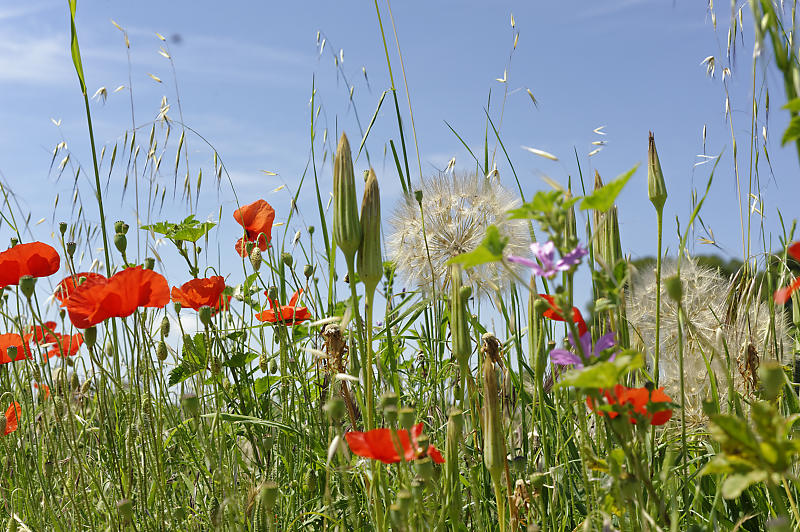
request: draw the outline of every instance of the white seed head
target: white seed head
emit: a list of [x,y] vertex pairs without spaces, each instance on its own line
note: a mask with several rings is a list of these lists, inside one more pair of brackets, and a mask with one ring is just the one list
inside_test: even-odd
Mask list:
[[[684,387],[687,424],[696,428],[703,427],[707,420],[703,412],[703,401],[712,398],[711,380],[706,365],[706,359],[716,378],[721,408],[726,409],[729,374],[737,392],[746,396],[753,394],[758,362],[781,359],[791,346],[787,333],[788,329],[787,317],[780,306],[775,308],[774,333],[772,328],[768,306],[761,296],[761,287],[757,281],[737,282],[738,276],[729,281],[716,271],[699,265],[695,259],[681,260],[680,275],[683,295],[682,302],[686,323],[683,335]],[[659,384],[675,403],[680,403],[680,363],[678,345],[677,303],[667,295],[664,280],[677,274],[677,261],[667,259],[662,265],[659,377]],[[627,296],[627,314],[631,329],[631,343],[645,347],[649,369],[652,373],[654,363],[656,300],[655,266],[634,274]]]
[[[505,253],[525,256],[530,239],[525,220],[509,220],[506,215],[507,211],[520,205],[520,201],[503,187],[495,176],[463,175],[447,173],[424,179],[421,185],[424,220],[424,233],[420,207],[413,194],[406,195],[396,206],[390,222],[391,230],[387,238],[388,257],[396,263],[398,271],[408,284],[423,290],[430,290],[435,281],[438,290],[444,290],[448,283],[448,261],[461,254],[472,251],[479,246],[489,225],[495,225],[502,236],[509,238]],[[496,285],[501,288],[508,284],[510,273],[498,263],[490,263],[467,270],[465,284],[471,284],[477,291]]]

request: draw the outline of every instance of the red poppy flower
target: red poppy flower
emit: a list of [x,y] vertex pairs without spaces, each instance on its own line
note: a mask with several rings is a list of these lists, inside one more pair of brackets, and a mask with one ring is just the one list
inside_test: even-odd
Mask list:
[[46,277],[57,272],[60,265],[60,257],[53,247],[41,242],[34,242],[23,244],[19,244],[0,253],[0,288],[18,284],[21,277],[28,275],[35,277]]
[[629,388],[617,384],[612,392],[608,390],[600,390],[606,404],[615,406],[615,410],[607,412],[597,409],[593,397],[588,397],[586,401],[590,409],[601,416],[608,414],[609,418],[616,418],[621,411],[629,411],[629,422],[634,423],[638,422],[635,414],[646,420],[652,425],[662,425],[669,421],[673,413],[671,409],[661,409],[653,411],[653,406],[658,403],[671,403],[671,398],[664,393],[663,387],[656,389],[651,392],[646,387],[636,388]]
[[[19,334],[9,333],[4,334],[0,334],[0,364],[12,363],[14,360],[31,359],[31,352],[28,343],[33,335],[27,333],[23,338]],[[17,354],[15,359],[12,359],[8,352],[8,348],[13,346],[17,348]]]
[[80,347],[84,342],[84,337],[80,332],[73,335],[63,335],[55,332],[54,346],[49,349],[45,356],[46,360],[55,356],[59,357],[66,356],[64,357],[75,356],[78,352]]
[[[542,315],[546,318],[556,321],[566,321],[556,306],[555,307],[554,297],[546,294],[537,294],[548,302],[550,306]],[[578,326],[579,336],[582,336],[588,329],[580,311],[577,307],[573,307],[572,312],[572,321]]]
[[[346,433],[345,438],[352,452],[358,456],[378,460],[387,464],[399,462],[400,458],[392,436],[392,430],[385,428],[379,428],[364,432],[355,431]],[[407,430],[397,430],[397,438],[402,449],[405,462],[428,456],[436,463],[444,463],[444,459],[441,454],[433,445],[429,445],[428,449],[424,450],[418,447],[417,440],[422,433],[423,423],[412,426],[410,438]]]
[[124,318],[132,314],[139,307],[150,307],[161,308],[170,301],[169,287],[164,277],[156,272],[138,266],[125,269],[107,279],[103,278],[88,279],[74,290],[66,301],[65,305],[74,326],[83,329],[93,326],[109,318],[116,317]]
[[247,256],[246,245],[247,242],[255,242],[262,251],[266,250],[271,239],[271,231],[275,216],[275,212],[271,205],[261,198],[255,202],[237,209],[233,214],[234,219],[245,229],[246,237],[238,240],[235,246],[236,251],[242,257]]
[[74,290],[81,282],[82,278],[86,280],[91,279],[105,279],[105,276],[92,272],[80,272],[69,276],[61,281],[56,287],[54,293],[54,297],[64,306],[66,301]]
[[45,384],[41,384],[34,382],[33,387],[39,391],[41,398],[45,400],[49,399],[51,394],[49,386]]
[[34,342],[38,344],[55,342],[56,340],[54,333],[57,323],[52,321],[47,321],[41,326],[38,325],[30,327],[27,332],[32,333],[32,338]]
[[[773,297],[776,304],[785,304],[790,298],[792,294],[800,288],[800,277],[796,277],[789,286],[781,288],[775,291]],[[788,255],[800,263],[800,242],[795,242],[787,248]]]
[[173,286],[171,294],[172,301],[180,303],[184,307],[191,308],[198,311],[201,306],[208,306],[216,311],[223,310],[228,308],[231,297],[224,297],[225,283],[224,278],[220,276],[214,276],[209,278],[202,278],[190,280],[179,288]]
[[[260,321],[264,322],[279,323],[284,323],[288,325],[294,325],[313,318],[311,314],[306,307],[298,306],[298,300],[303,291],[302,289],[293,294],[288,305],[279,305],[275,300],[270,300],[271,309],[256,314],[256,318]],[[280,315],[276,315],[277,310]],[[265,291],[265,295],[269,294]]]
[[6,424],[3,436],[5,436],[17,430],[18,426],[18,419],[21,412],[20,404],[15,401],[11,403],[11,404],[5,412]]

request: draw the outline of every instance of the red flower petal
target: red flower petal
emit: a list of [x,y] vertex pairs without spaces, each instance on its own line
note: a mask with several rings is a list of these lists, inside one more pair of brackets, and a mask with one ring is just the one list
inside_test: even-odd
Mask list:
[[[546,294],[537,294],[542,298],[546,300],[550,305],[550,307],[542,313],[543,317],[556,321],[566,321],[555,305],[554,297]],[[588,329],[580,311],[577,307],[573,307],[572,312],[573,313],[572,320],[578,327],[579,335],[582,336]]]
[[[11,333],[7,333],[5,334],[0,334],[0,364],[4,364],[12,362],[15,360],[30,359],[31,355],[30,349],[28,343],[33,335],[27,334],[24,338],[17,334]],[[17,347],[17,352],[16,359],[13,360],[7,352],[8,348],[13,346]]]
[[35,277],[46,277],[57,272],[60,265],[60,257],[53,247],[41,242],[34,242],[23,244],[19,244],[0,253],[0,288],[18,284],[21,277],[28,275]]
[[79,272],[65,278],[55,287],[54,296],[64,307],[66,301],[74,290],[81,282],[82,277],[84,280],[93,279],[106,279],[104,275],[92,272]]
[[[262,251],[266,251],[268,243],[271,241],[271,231],[275,216],[275,212],[271,205],[262,199],[260,199],[250,204],[242,207],[236,210],[233,214],[234,219],[243,227],[246,233],[246,240],[252,242],[256,242],[259,247]],[[243,239],[239,239],[235,247],[240,256],[246,257],[246,247]]]
[[[356,455],[371,459],[379,460],[384,463],[389,464],[399,462],[400,458],[391,430],[387,428],[379,428],[364,432],[351,431],[345,434],[345,438],[352,452]],[[419,457],[420,453],[416,446],[416,441],[421,434],[423,425],[420,423],[412,427],[410,436],[407,430],[397,430],[397,440],[403,451],[403,456],[406,461],[411,461]],[[436,463],[444,463],[444,459],[439,451],[431,444],[426,451],[427,455]]]
[[[302,289],[293,294],[290,300],[290,305],[279,305],[276,301],[270,300],[271,309],[265,310],[255,316],[260,321],[265,322],[276,323],[280,322],[289,325],[294,325],[311,319],[313,317],[306,307],[297,306],[298,300],[303,291]],[[276,311],[280,313],[280,319],[276,315]]]
[[800,286],[800,277],[796,277],[793,281],[788,287],[781,288],[775,291],[774,295],[774,299],[775,303],[780,304],[785,304],[789,300],[791,296]]
[[5,431],[4,432],[4,436],[9,434],[17,430],[18,426],[18,419],[21,412],[20,404],[15,401],[14,400],[8,408],[5,413],[6,423]]
[[41,384],[34,382],[32,386],[38,390],[41,398],[45,400],[50,398],[51,393],[50,392],[50,387],[45,384]]
[[208,278],[202,278],[190,280],[179,288],[173,286],[171,296],[173,302],[178,302],[184,307],[196,310],[203,306],[208,306],[217,311],[221,309],[227,309],[231,297],[223,298],[223,293],[225,289],[225,282],[223,277],[219,276],[215,276]]
[[788,255],[795,259],[796,261],[800,262],[800,242],[796,242],[791,245],[787,248]]
[[64,356],[69,357],[76,355],[80,347],[84,342],[84,337],[80,332],[73,335],[63,335],[56,333],[55,346],[50,349],[46,354],[46,359],[48,359],[55,356],[60,357]]
[[37,325],[30,328],[26,331],[32,333],[32,338],[35,343],[50,343],[55,341],[54,332],[57,326],[57,323],[52,321],[47,321],[41,326]]

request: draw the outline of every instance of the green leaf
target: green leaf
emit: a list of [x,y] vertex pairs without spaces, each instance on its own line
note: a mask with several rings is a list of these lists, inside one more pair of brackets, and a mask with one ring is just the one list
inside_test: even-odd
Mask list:
[[268,376],[257,378],[254,384],[255,391],[256,395],[260,395],[266,392],[269,388],[271,384],[272,378]]
[[639,167],[638,163],[632,168],[604,186],[596,190],[591,194],[584,197],[580,205],[580,210],[594,210],[604,212],[612,207],[617,197],[623,188]]
[[604,361],[579,369],[573,369],[564,374],[558,383],[556,387],[572,386],[576,388],[611,388],[619,383],[620,378],[627,373],[643,366],[643,359],[639,352],[632,350],[626,350],[616,356],[614,361]]
[[800,112],[800,98],[794,98],[785,104],[782,108],[788,110],[792,112]]
[[789,125],[785,131],[781,142],[782,146],[790,142],[797,140],[800,136],[800,116],[795,116],[797,117],[792,118]]
[[78,44],[76,27],[75,22],[75,16],[77,0],[69,0],[70,17],[71,27],[71,54],[74,66],[79,79],[81,90],[84,95],[86,94],[86,87],[84,74],[82,66],[82,62]]
[[743,491],[753,484],[761,482],[767,479],[767,472],[762,470],[757,470],[744,474],[730,474],[725,480],[722,486],[722,494],[725,499],[732,499],[738,497]]
[[499,231],[493,224],[487,228],[485,237],[479,246],[473,251],[459,255],[449,260],[447,264],[461,264],[466,268],[473,267],[482,264],[501,260],[503,251],[509,239],[500,235]]
[[180,223],[174,223],[165,221],[143,226],[140,228],[164,235],[167,238],[175,242],[181,241],[190,242],[195,242],[207,234],[216,224],[212,222],[204,222],[202,223],[195,219],[194,215],[190,215]]

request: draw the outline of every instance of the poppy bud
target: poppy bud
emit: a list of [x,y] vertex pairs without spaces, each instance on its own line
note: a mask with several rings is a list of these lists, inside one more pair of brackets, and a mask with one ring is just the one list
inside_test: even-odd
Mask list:
[[78,376],[77,373],[73,372],[70,376],[70,386],[71,390],[75,391],[79,390],[80,386],[80,381]]
[[84,330],[84,341],[89,349],[91,350],[94,346],[96,342],[97,334],[97,330],[95,326],[91,326]]
[[127,246],[127,240],[126,236],[122,233],[117,233],[114,237],[114,244],[117,250],[121,253],[125,253]]
[[276,361],[274,360],[276,359],[272,359],[270,362],[269,370],[272,375],[277,374],[278,370],[278,366]]
[[382,409],[389,407],[398,407],[398,396],[393,392],[387,392],[381,395],[380,401],[380,405]]
[[414,424],[416,417],[415,411],[413,408],[405,406],[407,407],[401,407],[398,412],[398,416],[401,428],[405,429],[410,431]]
[[259,247],[254,247],[249,256],[249,259],[254,270],[257,271],[260,269],[262,262],[262,253]]
[[19,285],[20,289],[27,299],[31,298],[35,290],[36,278],[30,275],[23,275],[19,281]]
[[366,180],[361,209],[361,216],[360,221],[363,233],[358,255],[357,263],[359,276],[367,289],[367,293],[374,290],[383,275],[383,263],[381,249],[381,218],[379,186],[374,170],[370,169]]
[[65,235],[67,228],[68,228],[67,223],[62,221],[62,222],[59,223],[59,231],[62,237]]
[[104,346],[104,351],[105,355],[108,359],[113,357],[116,350],[115,347],[114,343],[113,343],[111,339],[107,340]]
[[262,486],[260,491],[260,495],[267,509],[271,511],[274,507],[277,500],[277,497],[279,492],[277,483],[273,481],[266,481]]
[[66,310],[62,308],[63,309],[59,309],[59,315],[60,319],[64,319],[66,315]]
[[421,205],[423,197],[423,192],[420,188],[420,190],[415,190],[414,192],[414,196],[417,202],[417,203]]
[[341,397],[334,397],[327,401],[323,408],[332,422],[338,422],[344,417],[345,413],[345,403]]
[[158,342],[156,353],[158,360],[163,362],[167,357],[168,353],[167,344],[162,340]]
[[181,396],[180,402],[185,415],[189,417],[195,418],[199,416],[200,410],[200,402],[196,394],[192,393],[186,393]]
[[251,253],[255,246],[255,243],[251,241],[247,241],[245,245],[246,252],[249,254]]
[[278,290],[276,286],[270,286],[267,291],[267,295],[268,299],[273,300],[277,300],[278,296]]
[[388,406],[383,409],[384,418],[387,425],[395,428],[398,418],[398,411],[397,407],[393,406]]
[[123,230],[124,225],[126,225],[124,221],[116,221],[114,225],[115,233],[124,233]]
[[18,349],[16,345],[11,345],[6,348],[6,353],[9,358],[11,361],[15,361],[17,357],[18,353]]
[[73,257],[74,254],[76,250],[76,243],[73,241],[69,241],[71,242],[67,242],[65,246],[67,254],[70,256],[68,257]]
[[160,330],[162,337],[165,337],[169,335],[171,326],[170,321],[168,317],[164,316],[161,321]]
[[125,526],[131,522],[133,513],[133,502],[129,499],[120,499],[116,504],[120,520]]
[[314,269],[312,265],[307,263],[304,267],[303,273],[307,280],[308,279],[313,275],[313,273]]
[[152,257],[146,257],[144,260],[144,269],[149,270],[153,270],[155,265],[155,259]]
[[351,264],[360,245],[362,236],[362,229],[359,218],[353,167],[349,142],[344,132],[340,139],[335,156],[333,186],[333,232],[336,243],[342,250],[348,264]]
[[[466,302],[471,291],[468,287],[461,287],[462,280],[460,267],[454,264],[451,269],[450,320],[450,325],[452,340],[452,352],[458,363],[460,372],[459,389],[463,391],[466,376],[469,372],[469,360],[472,350]],[[459,393],[456,397],[459,401],[463,399],[463,393]]]
[[207,327],[211,325],[212,319],[212,311],[211,307],[207,305],[204,305],[199,308],[198,312],[201,323]]
[[657,152],[653,133],[649,132],[648,160],[648,197],[658,212],[662,212],[667,196],[667,192],[664,178]]
[[267,372],[269,368],[269,359],[266,353],[262,352],[259,356],[259,368],[260,368],[262,372]]
[[292,267],[294,261],[293,256],[289,253],[284,251],[281,255],[281,259],[284,265],[285,265],[290,268]]
[[665,284],[667,293],[671,299],[672,299],[676,302],[680,303],[683,294],[682,287],[681,279],[677,274],[666,279]]
[[315,230],[314,226],[309,226],[307,230],[309,235],[313,235]]

